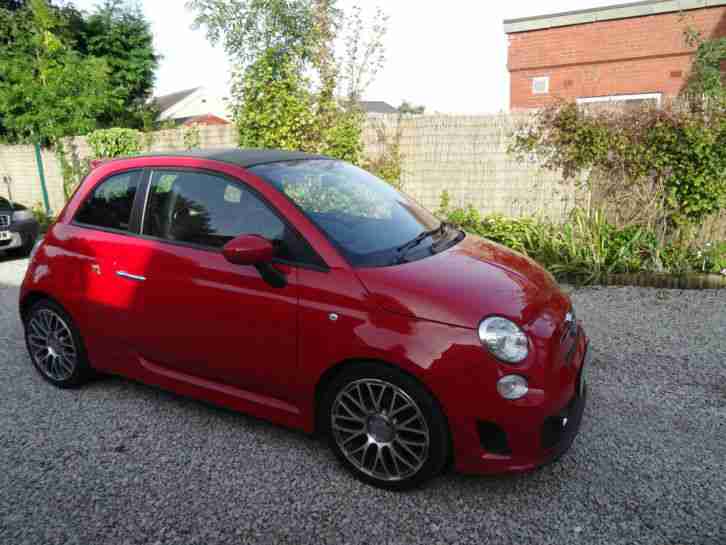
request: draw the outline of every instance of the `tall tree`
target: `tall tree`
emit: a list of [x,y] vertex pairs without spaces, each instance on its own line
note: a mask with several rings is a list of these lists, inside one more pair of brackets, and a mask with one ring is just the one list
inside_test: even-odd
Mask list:
[[[367,39],[360,9],[347,14],[338,7],[337,0],[190,0],[186,5],[194,11],[196,25],[205,27],[209,38],[214,43],[222,43],[236,66],[232,89],[232,101],[241,142],[249,146],[261,145],[319,152],[355,162],[359,161],[362,148],[360,140],[363,119],[357,100],[379,68],[377,63],[382,57],[386,18],[379,12],[372,26],[373,32],[371,39]],[[336,51],[335,44],[345,41],[344,53]]]
[[[244,69],[265,55],[270,50],[286,51],[299,57],[304,61],[311,60],[317,45],[317,37],[314,31],[316,14],[314,10],[314,0],[189,0],[186,6],[195,13],[195,27],[206,27],[208,39],[213,43],[222,43],[227,53],[238,66]],[[331,0],[329,4],[334,7],[335,1]]]
[[[84,133],[96,127],[96,118],[109,107],[110,88],[107,65],[104,59],[81,56],[63,37],[63,19],[43,0],[29,0],[28,5],[18,10],[18,16],[8,25],[10,46],[0,47],[0,113],[5,139],[43,143],[53,142],[66,135]],[[0,16],[7,22],[7,10]]]
[[[0,0],[0,139],[11,141],[26,141],[35,137],[30,134],[41,134],[29,121],[32,117],[37,123],[45,116],[41,140],[46,142],[56,137],[50,133],[67,135],[112,126],[139,127],[151,124],[155,113],[148,104],[159,59],[153,48],[153,37],[148,23],[133,0],[107,0],[90,15],[80,12],[71,2],[55,3],[50,0]],[[56,117],[49,120],[50,111]]]
[[148,108],[147,102],[151,95],[160,58],[155,52],[150,26],[137,4],[122,0],[106,0],[93,14],[86,18],[79,39],[78,48],[83,55],[105,59],[110,69],[109,77],[112,93],[109,110],[103,113],[98,120],[100,127],[131,127],[138,128],[144,125]]

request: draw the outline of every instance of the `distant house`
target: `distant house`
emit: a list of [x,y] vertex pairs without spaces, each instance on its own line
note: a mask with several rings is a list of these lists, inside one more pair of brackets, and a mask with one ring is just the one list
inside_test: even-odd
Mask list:
[[387,103],[383,101],[360,101],[359,104],[364,113],[369,114],[378,114],[382,115],[387,114],[394,114],[398,112],[396,108]]
[[650,102],[659,104],[663,98],[677,95],[685,84],[691,67],[694,49],[686,44],[683,31],[689,26],[698,30],[708,39],[726,36],[726,0],[648,0],[633,3],[504,21],[504,30],[509,39],[508,67],[511,77],[510,104],[512,109],[540,108],[559,98],[583,103],[616,102],[623,103]]
[[203,87],[197,87],[157,97],[153,99],[160,112],[157,118],[158,123],[171,122],[177,125],[203,124],[207,125],[228,124],[230,119],[224,102],[222,98],[210,92]]

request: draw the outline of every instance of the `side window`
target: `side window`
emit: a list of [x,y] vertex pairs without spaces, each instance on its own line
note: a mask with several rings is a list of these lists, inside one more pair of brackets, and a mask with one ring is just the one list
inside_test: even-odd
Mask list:
[[257,234],[271,241],[276,248],[278,257],[294,261],[301,260],[297,249],[300,245],[296,234],[251,191],[237,183],[221,177],[201,172],[179,171],[155,171],[152,176],[148,202],[143,229],[144,234],[167,240],[219,248],[240,234]]
[[138,187],[140,171],[131,171],[112,176],[99,184],[87,198],[80,208],[75,217],[75,221],[87,225],[124,231],[128,231],[134,201]]

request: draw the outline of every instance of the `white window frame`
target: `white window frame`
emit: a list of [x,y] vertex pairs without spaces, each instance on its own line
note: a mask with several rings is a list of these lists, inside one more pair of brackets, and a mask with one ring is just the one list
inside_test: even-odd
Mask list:
[[577,104],[608,103],[626,102],[636,100],[655,100],[658,107],[662,106],[661,105],[663,93],[642,93],[640,94],[634,94],[616,95],[593,97],[585,97],[576,99]]
[[[550,84],[550,76],[539,76],[532,78],[532,94],[537,95],[544,95],[549,94]],[[537,91],[537,83],[541,83],[539,82],[544,82],[544,87],[545,87],[544,91]]]

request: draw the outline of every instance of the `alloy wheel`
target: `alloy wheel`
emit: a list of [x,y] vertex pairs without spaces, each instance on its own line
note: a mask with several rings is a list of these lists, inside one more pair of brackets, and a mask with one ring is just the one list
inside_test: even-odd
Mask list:
[[28,342],[31,356],[41,372],[51,379],[58,382],[66,381],[72,377],[76,369],[78,361],[78,353],[73,336],[69,327],[60,315],[47,308],[42,308],[34,313],[28,323]]
[[331,413],[331,429],[336,444],[347,459],[360,471],[374,478],[389,482],[401,481],[416,474],[426,462],[429,453],[430,439],[428,424],[416,402],[401,388],[389,382],[377,379],[362,379],[347,384],[338,394],[333,403]]

